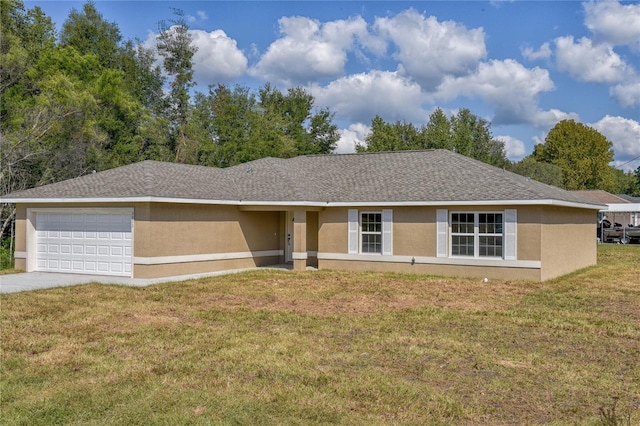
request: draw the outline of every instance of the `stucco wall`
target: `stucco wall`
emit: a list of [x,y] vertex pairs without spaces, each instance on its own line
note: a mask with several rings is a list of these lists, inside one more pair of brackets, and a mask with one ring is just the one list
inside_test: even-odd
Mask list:
[[[544,280],[595,264],[596,260],[595,225],[595,211],[590,210],[544,206],[517,206],[517,262],[511,266],[483,266],[472,260],[468,265],[446,264],[446,259],[436,258],[436,207],[402,207],[393,209],[393,256],[384,260],[380,258],[370,262],[365,257],[346,259],[319,259],[319,267],[359,270],[377,270],[413,272],[448,275],[483,276],[507,279],[517,279]],[[319,253],[334,253],[346,255],[348,251],[348,208],[328,208],[319,213]],[[503,206],[441,206],[449,211],[501,211],[515,207]],[[414,264],[395,261],[398,256],[431,258]],[[530,262],[539,264],[539,267],[526,267]],[[361,210],[372,211],[377,209],[367,208]]]
[[[94,203],[90,204],[18,204],[16,220],[16,252],[26,252],[26,208],[64,208],[133,207],[135,212],[133,233],[134,277],[157,277],[165,275],[178,275],[282,263],[285,240],[285,213],[281,211],[261,211],[241,210],[234,206],[152,203]],[[517,210],[517,262],[508,266],[484,265],[476,261],[463,264],[436,257],[436,207],[393,207],[393,256],[376,258],[373,262],[371,257],[317,259],[311,254],[307,259],[307,264],[324,268],[427,273],[444,275],[483,276],[492,278],[546,280],[596,263],[597,249],[595,238],[596,211],[552,206],[519,206]],[[311,253],[348,255],[348,208],[336,207],[306,213],[306,251]],[[499,211],[514,207],[504,206],[442,206],[449,211]],[[26,269],[25,259],[16,259],[16,268]],[[382,209],[367,208],[361,210],[374,211]],[[412,264],[414,256],[418,260]]]
[[[134,208],[133,238],[134,278],[149,278],[170,275],[179,275],[275,264],[279,263],[282,237],[280,233],[280,213],[276,211],[265,212],[241,211],[235,206],[223,206],[188,204],[144,203],[62,203],[58,204],[18,204],[16,224],[16,252],[27,252],[27,208],[49,209],[54,208],[84,209],[122,207]],[[15,268],[27,269],[27,259],[17,258]]]
[[183,204],[150,203],[147,208],[136,209],[136,215],[134,241],[134,256],[143,257],[172,256],[274,250],[279,250],[279,212],[264,212],[240,211],[236,206],[223,206]]
[[586,267],[597,264],[597,241],[596,237],[597,219],[597,213],[593,211],[580,209],[572,209],[561,207],[545,207],[542,212],[542,223],[541,228],[543,272],[542,279],[546,280]]

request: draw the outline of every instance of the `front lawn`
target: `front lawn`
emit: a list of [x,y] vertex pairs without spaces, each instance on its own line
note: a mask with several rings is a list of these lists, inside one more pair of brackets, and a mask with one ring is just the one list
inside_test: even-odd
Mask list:
[[533,424],[640,424],[640,246],[601,245],[598,266],[549,282],[493,281],[374,273],[261,271],[140,288],[96,284],[2,295],[1,304],[0,424],[26,424],[409,424],[494,425]]

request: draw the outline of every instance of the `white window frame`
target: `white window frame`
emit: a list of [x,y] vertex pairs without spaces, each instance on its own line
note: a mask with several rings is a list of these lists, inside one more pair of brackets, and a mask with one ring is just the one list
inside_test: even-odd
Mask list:
[[[449,257],[458,258],[491,259],[506,259],[505,252],[506,254],[505,245],[507,236],[505,232],[506,222],[505,224],[506,211],[451,211],[448,216],[449,224],[449,236],[448,240],[449,246]],[[480,238],[486,236],[490,237],[495,236],[500,236],[502,239],[502,253],[498,256],[480,256]],[[481,214],[502,214],[501,233],[480,233],[479,225],[479,219]],[[454,233],[452,229],[453,219],[453,214],[462,214],[473,215],[474,221],[473,233]],[[458,235],[463,236],[473,236],[473,256],[467,255],[453,255],[453,237]]]
[[[381,211],[359,211],[358,217],[359,223],[359,242],[358,247],[359,253],[364,254],[381,255],[383,252],[383,216]],[[380,231],[363,231],[363,215],[380,215]],[[379,251],[371,252],[363,250],[364,239],[363,236],[366,235],[379,235],[380,241],[380,247]]]
[[[357,209],[348,209],[348,254],[360,255],[387,256],[393,255],[393,209],[370,210],[360,211]],[[379,214],[381,218],[381,232],[365,232],[365,234],[380,234],[381,243],[380,252],[363,252],[362,247],[363,236],[362,227],[362,214]]]

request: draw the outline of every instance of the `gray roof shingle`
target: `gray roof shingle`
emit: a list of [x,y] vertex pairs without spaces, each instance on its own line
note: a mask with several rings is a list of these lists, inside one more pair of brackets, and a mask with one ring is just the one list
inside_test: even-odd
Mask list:
[[223,201],[313,203],[386,203],[523,201],[550,200],[589,205],[594,203],[576,194],[529,179],[446,150],[424,150],[375,153],[341,154],[302,156],[289,159],[265,158],[224,169],[151,161],[146,161],[7,195],[5,199],[15,202],[24,199],[131,198],[149,197]]

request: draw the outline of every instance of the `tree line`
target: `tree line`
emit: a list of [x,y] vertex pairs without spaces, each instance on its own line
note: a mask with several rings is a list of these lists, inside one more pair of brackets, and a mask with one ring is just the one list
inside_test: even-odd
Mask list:
[[[268,156],[286,158],[308,154],[328,154],[335,149],[339,136],[333,113],[327,108],[316,108],[314,97],[301,86],[282,91],[267,83],[255,92],[244,86],[212,85],[204,92],[196,91],[193,76],[193,58],[196,51],[182,12],[175,9],[173,19],[160,23],[156,46],[148,49],[138,40],[124,40],[116,23],[106,21],[92,2],[85,3],[80,11],[73,8],[57,34],[53,21],[38,7],[26,10],[21,0],[0,0],[0,195],[148,159],[225,167]],[[596,131],[573,121],[560,122],[530,156],[513,164],[506,157],[503,143],[493,138],[490,123],[463,109],[450,118],[437,108],[423,127],[404,122],[387,123],[378,115],[371,120],[371,131],[364,144],[356,147],[359,152],[410,149],[445,148],[568,189],[603,189],[615,192],[640,195],[640,168],[634,173],[624,173],[609,166],[613,156],[610,142]],[[4,235],[15,212],[12,206],[3,205],[0,235]]]

